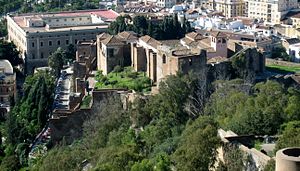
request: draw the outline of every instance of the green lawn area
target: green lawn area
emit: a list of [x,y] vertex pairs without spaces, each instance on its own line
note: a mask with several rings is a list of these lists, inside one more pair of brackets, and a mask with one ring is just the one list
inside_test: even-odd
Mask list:
[[82,102],[80,106],[81,109],[85,109],[90,107],[91,99],[92,101],[92,96],[90,95],[86,95],[85,97],[84,95]]
[[300,67],[298,66],[291,66],[275,65],[267,65],[267,70],[268,70],[281,73],[294,72],[292,73],[300,72]]
[[134,90],[140,92],[147,92],[151,91],[151,80],[147,77],[146,77],[144,72],[135,72],[131,67],[119,68],[121,67],[116,67],[113,72],[110,73],[106,76],[103,75],[101,71],[100,71],[96,74],[96,78],[97,82],[95,87],[97,88],[95,89],[112,88],[126,88],[132,90]]

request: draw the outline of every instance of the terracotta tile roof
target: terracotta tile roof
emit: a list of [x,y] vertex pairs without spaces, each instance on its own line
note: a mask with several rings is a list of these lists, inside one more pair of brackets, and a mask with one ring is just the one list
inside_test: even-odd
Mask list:
[[211,34],[211,36],[218,38],[222,37],[223,38],[227,38],[227,34],[224,33],[219,31],[212,31]]
[[200,40],[204,38],[200,33],[195,32],[191,32],[187,34],[184,36],[195,41]]
[[211,47],[211,38],[207,37],[209,38],[202,39],[202,40],[198,42],[198,46],[201,45],[208,47]]
[[181,45],[180,42],[180,40],[175,39],[173,40],[165,40],[159,41],[164,45],[175,47],[179,45]]
[[194,41],[186,37],[185,37],[181,39],[186,45],[189,45],[194,42]]
[[140,41],[141,40],[146,43],[155,48],[157,48],[157,46],[162,45],[162,43],[151,37],[147,35],[145,36],[140,37]]
[[240,20],[241,20],[244,25],[249,25],[247,26],[254,24],[254,19],[246,17],[235,17],[235,19]]
[[125,44],[119,36],[115,35],[112,35],[102,41],[103,44],[106,45],[123,45]]
[[98,35],[97,34],[97,39],[103,40],[109,37],[111,35],[107,33],[102,33]]
[[125,40],[137,40],[138,39],[136,35],[137,35],[135,32],[131,31],[124,31],[120,33],[118,33],[118,37],[119,36]]

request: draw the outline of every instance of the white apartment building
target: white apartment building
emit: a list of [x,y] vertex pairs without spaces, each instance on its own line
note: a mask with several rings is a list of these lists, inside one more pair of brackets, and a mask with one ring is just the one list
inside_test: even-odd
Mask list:
[[171,8],[176,4],[176,0],[157,0],[156,5],[157,7],[164,8]]
[[247,0],[248,2],[248,17],[257,19],[261,19],[267,22],[274,24],[280,24],[280,22],[281,18],[291,10],[298,8],[298,1],[296,0]]
[[66,12],[35,14],[25,14],[12,16],[10,15],[7,16],[8,40],[14,42],[18,49],[20,51],[25,62],[25,71],[31,73],[35,67],[40,67],[47,66],[48,60],[48,56],[55,51],[58,47],[67,48],[71,44],[75,44],[80,40],[86,41],[91,40],[96,40],[96,35],[106,31],[110,22],[115,20],[119,14],[111,10],[86,10],[82,11]]

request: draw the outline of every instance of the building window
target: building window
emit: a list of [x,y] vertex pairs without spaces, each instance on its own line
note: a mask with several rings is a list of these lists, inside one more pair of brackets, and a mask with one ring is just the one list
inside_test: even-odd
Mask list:
[[40,56],[43,60],[44,56],[44,54],[45,53],[41,52]]
[[66,45],[68,45],[69,44],[69,40],[66,40]]
[[35,59],[35,54],[32,54],[32,59]]
[[165,53],[162,58],[163,65],[164,64],[166,64],[166,58]]
[[192,58],[190,58],[189,60],[189,64],[191,67],[192,63]]
[[34,47],[34,42],[32,42],[32,47]]
[[60,40],[58,40],[57,43],[57,45],[60,45]]
[[114,49],[109,49],[107,50],[108,52],[108,57],[114,57]]
[[82,19],[83,18],[79,18],[80,22]]
[[52,46],[52,41],[49,41],[49,46]]
[[67,19],[64,19],[64,21],[67,21]]
[[43,47],[43,42],[40,42],[40,46]]
[[56,22],[59,22],[59,19],[56,19]]
[[78,40],[76,38],[75,40],[75,44],[77,44]]

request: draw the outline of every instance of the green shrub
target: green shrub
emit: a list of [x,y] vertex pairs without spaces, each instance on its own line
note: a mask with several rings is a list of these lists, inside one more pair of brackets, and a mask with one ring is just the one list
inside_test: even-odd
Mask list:
[[97,72],[96,76],[96,80],[98,81],[96,84],[96,88],[100,89],[103,88],[124,88],[134,90],[140,92],[146,92],[150,90],[151,90],[151,80],[147,77],[146,77],[144,73],[140,72],[136,72],[130,67],[125,67],[124,69],[120,69],[117,65],[112,73],[110,73],[106,76],[103,75],[101,71]]

